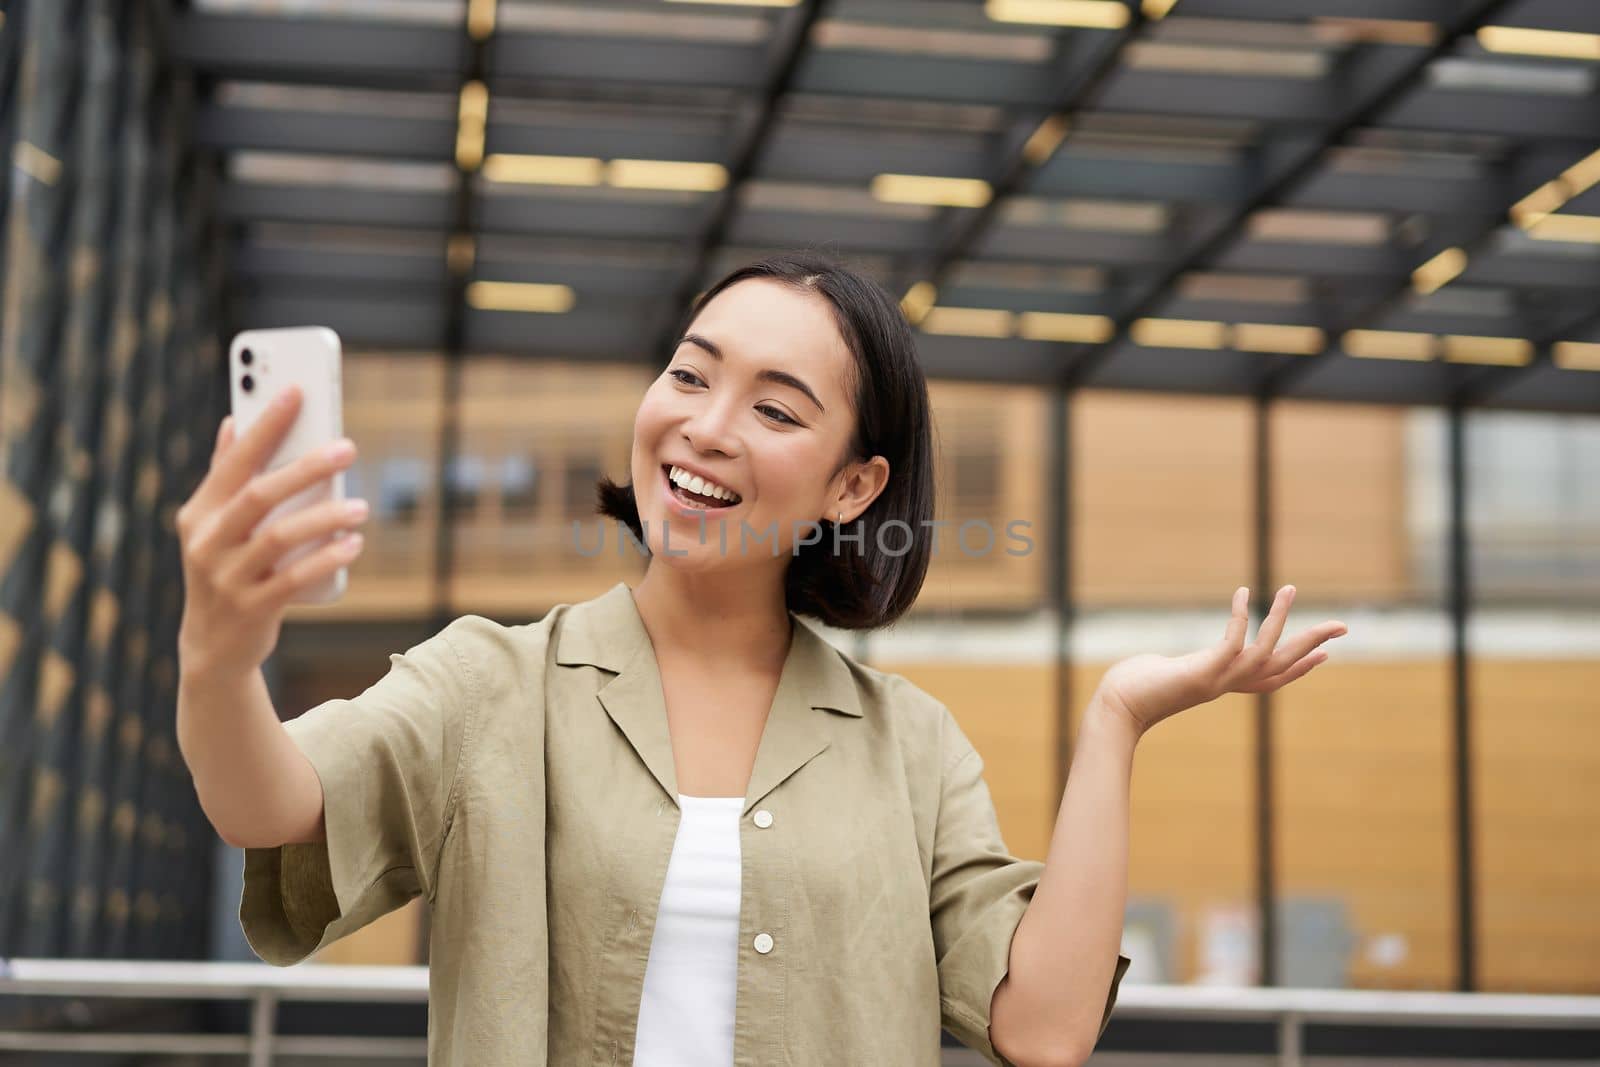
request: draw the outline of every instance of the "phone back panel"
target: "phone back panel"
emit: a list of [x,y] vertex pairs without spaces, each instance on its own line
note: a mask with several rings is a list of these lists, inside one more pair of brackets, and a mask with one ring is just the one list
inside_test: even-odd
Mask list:
[[[229,355],[230,392],[236,439],[248,430],[283,389],[291,384],[299,386],[302,398],[298,417],[281,444],[258,473],[275,471],[342,436],[341,353],[339,335],[324,326],[243,330],[232,339]],[[345,495],[343,470],[279,503],[261,520],[264,526],[295,511]],[[301,591],[294,599],[302,603],[326,603],[340,598],[347,586],[347,569],[341,568],[318,585]],[[280,571],[329,543],[332,538],[324,537],[295,548],[281,558],[276,568]],[[245,376],[251,377],[253,389],[244,389]],[[253,357],[248,365],[242,360],[247,349]]]

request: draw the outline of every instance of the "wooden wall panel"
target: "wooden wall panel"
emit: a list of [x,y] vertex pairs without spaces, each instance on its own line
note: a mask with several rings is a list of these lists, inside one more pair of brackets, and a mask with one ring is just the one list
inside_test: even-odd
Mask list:
[[[1328,663],[1274,696],[1276,859],[1279,891],[1283,896],[1336,897],[1345,901],[1349,921],[1361,939],[1350,957],[1351,984],[1366,988],[1453,989],[1455,980],[1454,839],[1452,812],[1451,702],[1448,662]],[[1381,965],[1372,938],[1394,935],[1404,940],[1403,958]]]
[[1600,813],[1600,660],[1477,659],[1471,672],[1478,848],[1480,985],[1484,990],[1600,993]]
[[1252,564],[1251,483],[1252,412],[1250,402],[1234,398],[1152,396],[1096,390],[1078,394],[1072,401],[1073,524],[1072,583],[1074,597],[1081,608],[1104,604],[1151,604],[1212,603],[1249,579]]
[[1414,597],[1407,496],[1405,435],[1408,412],[1400,408],[1284,402],[1274,406],[1271,422],[1274,457],[1272,480],[1274,519],[1272,550],[1276,571],[1305,590],[1326,591],[1346,600],[1391,602]]

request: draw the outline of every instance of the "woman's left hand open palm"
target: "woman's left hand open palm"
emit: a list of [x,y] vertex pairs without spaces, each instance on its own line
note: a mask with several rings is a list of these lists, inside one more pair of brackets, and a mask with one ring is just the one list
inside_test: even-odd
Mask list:
[[1144,653],[1113,664],[1100,681],[1100,696],[1109,704],[1129,717],[1140,735],[1161,720],[1231,692],[1268,694],[1297,679],[1328,658],[1319,645],[1348,631],[1342,623],[1330,620],[1302,632],[1277,647],[1295,592],[1294,586],[1282,587],[1252,644],[1245,646],[1248,621],[1248,588],[1242,587],[1234,593],[1231,619],[1220,643],[1176,658]]

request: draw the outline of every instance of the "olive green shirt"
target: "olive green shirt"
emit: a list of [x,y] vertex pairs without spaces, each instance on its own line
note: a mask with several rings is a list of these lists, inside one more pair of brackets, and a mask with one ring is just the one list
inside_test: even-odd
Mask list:
[[[327,842],[247,850],[240,920],[252,949],[269,964],[290,965],[420,894],[430,904],[429,1063],[441,1067],[629,1067],[657,910],[681,815],[659,666],[629,587],[621,581],[596,599],[553,607],[540,622],[510,627],[470,614],[392,660],[388,674],[355,698],[326,701],[285,725],[323,782]],[[977,753],[945,706],[901,676],[868,668],[837,650],[804,618],[791,614],[794,633],[760,743],[739,824],[742,877],[733,1058],[737,1067],[939,1063],[941,1026],[998,1065],[988,1031],[991,996],[1007,970],[1010,942],[1044,867],[1008,854]],[[1102,1033],[1129,960],[1120,955],[1105,1005]]]

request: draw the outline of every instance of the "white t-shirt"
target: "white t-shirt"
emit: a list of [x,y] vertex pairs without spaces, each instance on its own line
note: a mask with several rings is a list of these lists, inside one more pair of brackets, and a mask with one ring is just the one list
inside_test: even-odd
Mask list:
[[648,958],[637,1025],[633,1067],[732,1067],[741,886],[739,819],[745,803],[744,797],[698,797],[678,794],[681,817],[665,880]]

